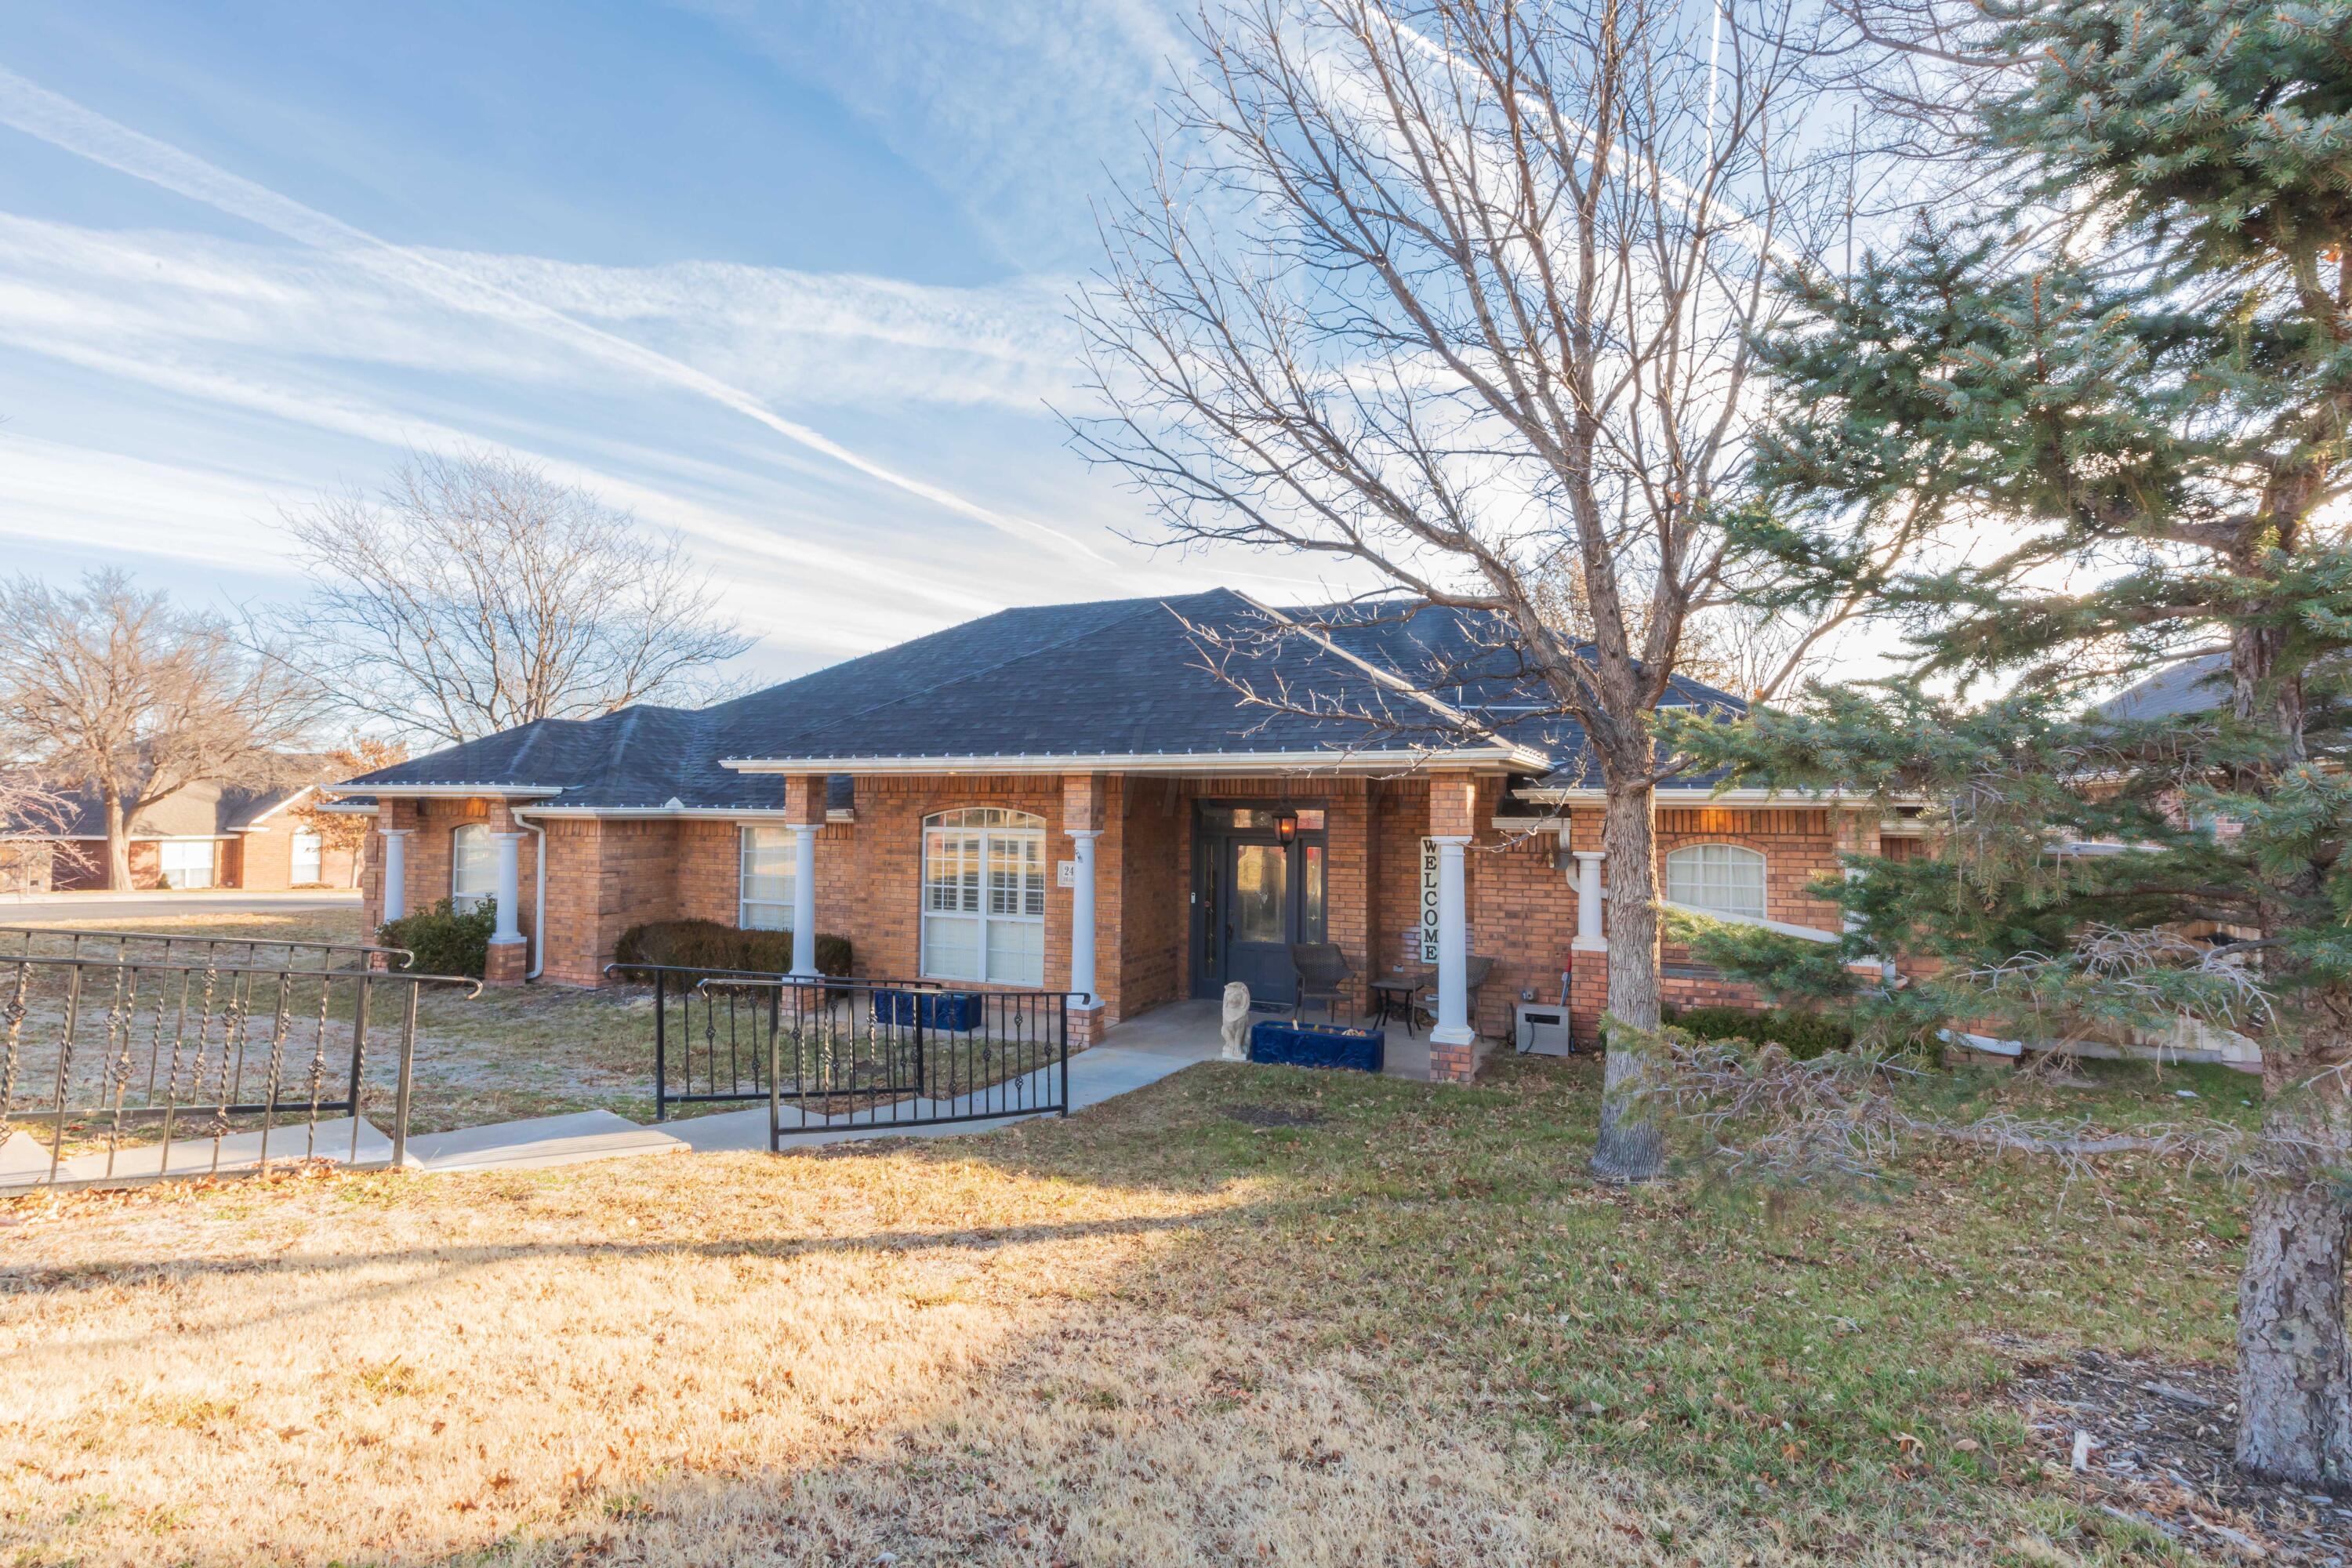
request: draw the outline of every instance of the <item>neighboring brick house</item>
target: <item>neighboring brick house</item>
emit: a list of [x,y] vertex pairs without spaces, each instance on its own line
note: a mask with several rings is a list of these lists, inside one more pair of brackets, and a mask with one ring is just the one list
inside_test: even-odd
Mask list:
[[[315,794],[316,786],[257,786],[221,780],[199,780],[142,809],[131,823],[129,856],[133,889],[231,888],[277,891],[303,886],[352,887],[355,879],[354,857],[351,850],[330,847],[300,820],[296,809]],[[1,864],[13,873],[5,890],[26,893],[103,889],[107,879],[103,806],[94,791],[81,790],[64,796],[57,821],[32,832],[0,835],[9,855]],[[69,856],[47,852],[64,843],[79,851]]]
[[[1328,940],[1353,963],[1360,1007],[1371,979],[1433,967],[1452,977],[1447,951],[1496,961],[1474,1003],[1442,980],[1434,1070],[1466,1077],[1474,1031],[1507,1037],[1522,992],[1557,1004],[1565,982],[1588,1035],[1603,1005],[1599,788],[1580,742],[1509,721],[1511,684],[1462,674],[1480,657],[1463,616],[1441,610],[1263,643],[1269,611],[1232,592],[1009,610],[703,710],[638,707],[592,721],[545,721],[379,770],[341,786],[383,835],[362,881],[371,921],[447,897],[499,902],[492,978],[596,984],[625,929],[681,916],[849,937],[858,973],[1080,992],[1080,1032],[1242,979],[1265,999],[1292,995],[1289,942]],[[1837,916],[1806,885],[1836,870],[1838,850],[1875,851],[1882,822],[1868,804],[1736,792],[1719,799],[1696,782],[1659,791],[1663,880],[1670,900],[1831,936]],[[1743,992],[1673,953],[1667,988],[1675,1000],[1741,999]],[[1741,709],[1732,695],[1681,680],[1671,700]],[[1240,700],[1234,679],[1290,694],[1284,710]],[[1418,692],[1441,669],[1446,707]],[[1229,638],[1213,672],[1202,638]],[[1498,716],[1465,733],[1462,712]]]

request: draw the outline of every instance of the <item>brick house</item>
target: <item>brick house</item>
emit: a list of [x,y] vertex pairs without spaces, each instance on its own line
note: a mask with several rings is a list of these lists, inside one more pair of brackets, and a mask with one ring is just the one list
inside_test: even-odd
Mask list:
[[[1265,1000],[1293,995],[1289,942],[1333,942],[1353,964],[1360,1009],[1373,978],[1437,970],[1433,1071],[1466,1078],[1475,1033],[1507,1037],[1522,994],[1555,1003],[1568,988],[1576,1026],[1589,1035],[1605,1003],[1600,790],[1580,741],[1514,721],[1508,678],[1464,674],[1486,656],[1465,616],[1439,610],[1313,632],[1233,592],[1008,610],[706,710],[635,707],[592,721],[544,721],[379,770],[339,786],[383,835],[362,882],[371,921],[448,898],[497,901],[492,978],[596,984],[626,928],[684,916],[796,932],[800,969],[813,969],[813,931],[849,937],[858,974],[1075,992],[1074,1039],[1152,1007],[1243,981]],[[1660,790],[1660,846],[1669,901],[1832,938],[1836,916],[1807,886],[1837,869],[1839,851],[1877,852],[1883,823],[1869,803],[1710,791],[1703,781]],[[1739,988],[1672,953],[1667,987],[1675,1001],[1744,1000]],[[1671,700],[1741,708],[1732,695],[1683,680]],[[1495,960],[1475,998],[1460,984],[1466,954]],[[1245,701],[1237,686],[1282,700]]]
[[[130,825],[129,858],[133,889],[283,890],[303,886],[352,887],[356,870],[352,851],[326,845],[300,818],[297,810],[316,793],[316,786],[261,786],[227,780],[199,780],[142,809]],[[44,821],[36,830],[0,834],[0,890],[33,894],[106,887],[104,810],[95,792],[82,789],[65,797],[56,822]],[[74,846],[74,856],[56,853],[63,845]]]

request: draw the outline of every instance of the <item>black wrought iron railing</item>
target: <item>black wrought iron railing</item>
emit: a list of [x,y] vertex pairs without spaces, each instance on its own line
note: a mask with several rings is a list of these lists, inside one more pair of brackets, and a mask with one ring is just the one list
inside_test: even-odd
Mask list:
[[[323,1157],[358,1167],[404,1163],[420,991],[427,985],[463,985],[478,995],[479,981],[362,968],[277,967],[45,955],[0,956],[0,1189],[107,1184],[268,1170],[272,1164]],[[373,1052],[394,1055],[392,1104],[373,1108],[378,1127],[363,1114],[362,1091]]]
[[630,965],[631,975],[650,980],[656,1120],[666,1119],[678,1107],[767,1101],[772,1148],[793,1134],[855,1128],[890,1129],[1068,1110],[1068,994],[1036,991],[961,991],[938,982],[824,979]]
[[0,957],[54,957],[101,959],[116,962],[187,963],[289,969],[407,969],[415,960],[408,949],[388,946],[285,939],[42,927],[0,926]]

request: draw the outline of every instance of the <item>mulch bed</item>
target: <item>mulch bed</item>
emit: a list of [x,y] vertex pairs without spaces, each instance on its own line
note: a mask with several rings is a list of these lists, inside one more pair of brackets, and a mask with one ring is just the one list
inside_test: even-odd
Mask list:
[[2071,1476],[2077,1432],[2088,1433],[2092,1445],[2082,1478],[2095,1490],[2097,1507],[2159,1531],[2199,1553],[2289,1563],[2352,1565],[2352,1497],[2334,1498],[2245,1477],[2231,1459],[2237,1391],[2232,1370],[2122,1357],[2085,1349],[2060,1358],[2028,1359],[2011,1384],[2029,1427],[2045,1445],[2045,1466]]

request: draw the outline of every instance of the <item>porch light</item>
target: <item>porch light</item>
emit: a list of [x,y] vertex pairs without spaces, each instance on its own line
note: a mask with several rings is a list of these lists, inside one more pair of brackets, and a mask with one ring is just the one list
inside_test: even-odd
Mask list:
[[1281,844],[1289,845],[1295,842],[1299,826],[1298,813],[1285,806],[1275,813],[1275,825],[1277,839]]

